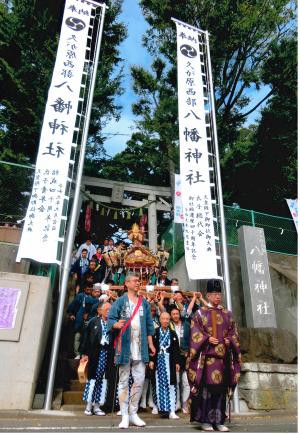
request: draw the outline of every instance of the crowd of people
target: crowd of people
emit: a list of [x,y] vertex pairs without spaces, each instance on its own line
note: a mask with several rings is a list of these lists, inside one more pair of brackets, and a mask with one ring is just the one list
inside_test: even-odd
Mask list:
[[122,417],[119,427],[125,429],[131,425],[142,426],[146,424],[138,415],[138,409],[152,408],[152,414],[161,414],[173,419],[179,419],[178,411],[189,414],[192,421],[198,422],[205,431],[229,431],[228,427],[224,425],[226,414],[226,402],[238,381],[241,359],[238,334],[230,312],[221,305],[221,286],[218,280],[208,280],[206,299],[196,292],[188,297],[179,288],[179,282],[174,278],[170,280],[166,269],[155,270],[148,277],[148,283],[171,287],[172,292],[141,292],[141,274],[130,271],[124,278],[124,291],[111,291],[108,286],[116,284],[103,261],[103,252],[115,249],[113,240],[108,240],[96,248],[89,240],[77,250],[71,272],[76,281],[76,295],[67,308],[67,314],[74,327],[74,356],[82,362],[88,361],[88,380],[82,397],[86,404],[85,414],[102,416],[111,411],[116,412]]

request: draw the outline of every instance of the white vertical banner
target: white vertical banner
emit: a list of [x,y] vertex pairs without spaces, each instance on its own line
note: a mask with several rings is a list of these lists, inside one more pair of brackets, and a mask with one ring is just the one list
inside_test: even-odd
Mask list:
[[61,263],[57,258],[57,250],[59,238],[61,220],[67,218],[62,215],[65,194],[72,146],[77,147],[72,143],[74,132],[83,73],[90,27],[90,19],[92,15],[92,9],[100,5],[91,1],[79,0],[66,0],[57,54],[51,84],[49,89],[40,139],[33,188],[27,212],[17,257],[17,262],[24,258],[30,258],[43,263]]
[[291,214],[293,218],[294,222],[297,231],[298,233],[298,202],[297,198],[295,199],[286,199],[288,207],[289,207]]
[[177,30],[178,85],[179,123],[180,158],[181,188],[181,195],[183,207],[184,223],[184,235],[185,257],[188,274],[190,279],[203,279],[218,278],[216,249],[215,244],[216,239],[214,229],[213,214],[210,181],[210,176],[205,115],[205,102],[203,88],[203,76],[201,65],[198,31],[188,26],[176,22]]
[[184,217],[183,210],[182,201],[181,194],[182,196],[181,185],[181,179],[179,174],[175,174],[175,182],[174,203],[174,222],[183,224],[184,222]]

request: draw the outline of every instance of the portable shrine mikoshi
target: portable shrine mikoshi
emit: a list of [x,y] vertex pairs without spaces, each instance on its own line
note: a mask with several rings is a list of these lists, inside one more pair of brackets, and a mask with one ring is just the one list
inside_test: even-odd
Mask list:
[[143,246],[144,236],[144,230],[135,223],[128,232],[128,238],[132,241],[132,245],[127,250],[116,248],[102,255],[108,268],[105,277],[106,279],[110,272],[112,275],[121,270],[124,274],[129,271],[135,272],[140,275],[141,282],[144,286],[148,283],[150,276],[156,272],[160,274],[161,268],[166,266],[169,257],[169,253],[163,249],[158,249],[157,253],[151,252],[147,247]]

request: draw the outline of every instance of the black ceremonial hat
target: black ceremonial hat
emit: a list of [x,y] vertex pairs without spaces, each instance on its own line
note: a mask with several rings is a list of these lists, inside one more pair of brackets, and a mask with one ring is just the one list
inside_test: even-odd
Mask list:
[[207,281],[207,293],[221,293],[222,291],[220,281],[212,279]]

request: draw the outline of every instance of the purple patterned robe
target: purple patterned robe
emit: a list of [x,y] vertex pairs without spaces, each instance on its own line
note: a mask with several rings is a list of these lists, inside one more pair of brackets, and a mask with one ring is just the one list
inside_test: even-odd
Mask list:
[[[234,389],[240,377],[241,361],[241,357],[238,333],[231,312],[220,306],[216,308],[208,307],[201,307],[195,314],[191,323],[190,345],[189,354],[186,365],[191,392],[191,421],[197,420],[201,423],[223,424],[225,419],[226,395],[228,388]],[[212,333],[212,310],[216,310],[217,337],[219,341],[218,345],[211,345],[208,340]],[[226,347],[224,338],[228,338],[230,344]]]

